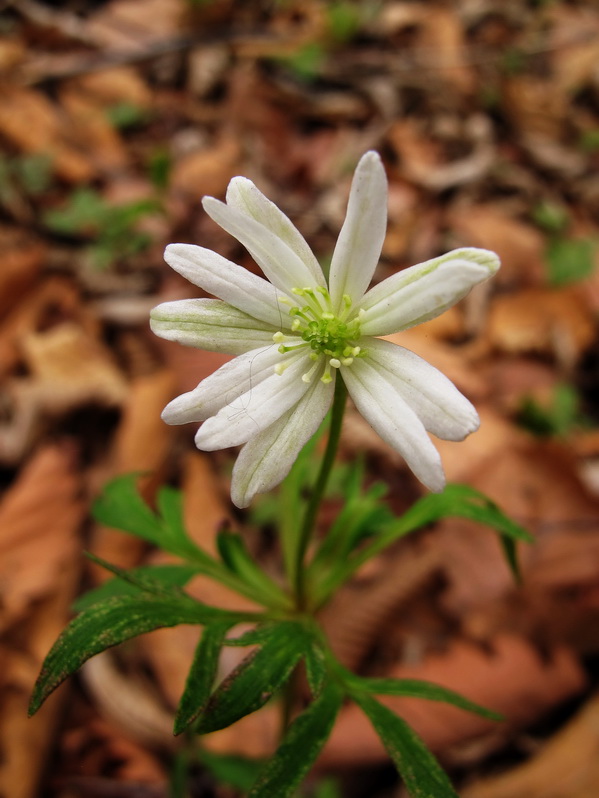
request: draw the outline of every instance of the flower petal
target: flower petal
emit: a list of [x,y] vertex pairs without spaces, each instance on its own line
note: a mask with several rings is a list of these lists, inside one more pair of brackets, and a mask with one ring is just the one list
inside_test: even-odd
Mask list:
[[500,263],[496,254],[488,250],[473,248],[462,248],[406,269],[388,278],[371,289],[362,299],[361,331],[363,335],[380,336],[403,330],[438,316],[462,298],[477,284],[491,277],[499,267]]
[[221,300],[211,299],[186,299],[159,304],[150,313],[150,327],[155,334],[165,339],[207,350],[237,355],[273,343],[272,335],[281,328],[257,320]]
[[252,217],[212,197],[206,197],[201,201],[206,213],[218,224],[242,243],[261,268],[270,282],[282,291],[292,297],[292,288],[314,286],[315,279],[311,271],[302,260],[288,245],[284,240]]
[[332,402],[334,382],[326,384],[318,380],[310,384],[308,390],[297,404],[280,417],[277,421],[262,432],[251,438],[241,450],[233,470],[231,490],[232,501],[239,508],[248,507],[256,493],[264,493],[276,486],[287,475],[299,452],[317,430]]
[[212,251],[199,246],[178,243],[167,246],[164,256],[166,261],[172,268],[191,282],[211,294],[256,318],[276,326],[280,329],[282,313],[276,289],[267,281]]
[[309,388],[309,384],[300,379],[309,369],[312,364],[307,355],[301,354],[282,374],[272,373],[227,404],[214,416],[205,421],[195,437],[196,446],[200,449],[210,451],[244,444],[251,438],[265,430],[291,408],[296,405]]
[[325,280],[321,267],[305,239],[289,219],[275,204],[262,194],[252,181],[243,177],[235,177],[230,181],[227,191],[226,199],[227,205],[256,220],[279,238],[301,259],[312,275],[314,285],[325,285]]
[[404,348],[380,339],[370,339],[364,345],[364,349],[367,353],[365,360],[373,364],[384,377],[395,389],[416,414],[427,430],[442,439],[456,441],[462,440],[469,434],[478,429],[479,421],[478,415],[472,404],[462,395],[448,378],[418,355]]
[[440,492],[446,483],[439,455],[427,434],[421,421],[392,385],[379,370],[358,357],[350,367],[341,366],[340,370],[351,397],[359,411],[378,434],[385,441],[402,455],[408,465],[421,482],[434,492]]
[[193,390],[177,397],[168,404],[163,411],[162,418],[168,424],[182,424],[190,422],[201,422],[214,415],[223,407],[233,402],[263,380],[272,375],[275,364],[280,362],[281,356],[275,344],[248,352],[223,365],[212,374],[206,378]]
[[387,181],[383,165],[377,153],[371,150],[362,157],[356,169],[352,182],[346,217],[335,248],[330,267],[329,278],[330,293],[334,306],[339,311],[343,308],[343,294],[349,295],[354,302],[358,302],[368,287],[380,257],[386,230],[387,216]]

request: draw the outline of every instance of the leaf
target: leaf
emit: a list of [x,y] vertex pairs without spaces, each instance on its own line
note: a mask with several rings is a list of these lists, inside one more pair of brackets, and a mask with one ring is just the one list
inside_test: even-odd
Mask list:
[[245,793],[249,791],[256,778],[263,766],[263,761],[249,759],[241,756],[217,753],[204,749],[200,749],[197,754],[200,761],[212,774],[219,784],[231,786]]
[[490,527],[500,534],[504,551],[509,565],[516,579],[519,578],[514,541],[533,542],[534,538],[525,529],[505,515],[493,501],[480,492],[468,486],[456,484],[449,484],[442,493],[431,493],[421,498],[401,517],[393,520],[382,527],[376,537],[369,541],[363,548],[344,560],[340,559],[322,579],[314,592],[316,606],[321,606],[339,586],[349,578],[361,565],[399,539],[420,528],[445,517],[463,517]]
[[74,618],[59,637],[46,658],[34,689],[28,714],[34,714],[51,692],[86,661],[96,654],[133,637],[158,628],[174,626],[178,624],[209,624],[220,621],[238,622],[253,617],[246,613],[235,613],[208,606],[182,594],[177,596],[144,593],[133,596],[123,596],[94,605]]
[[210,698],[195,728],[200,733],[206,733],[222,729],[263,706],[271,697],[288,679],[306,647],[306,638],[301,627],[297,624],[287,621],[271,625],[268,637],[261,646],[250,653],[221,683]]
[[194,566],[173,564],[162,564],[151,566],[141,566],[128,572],[131,576],[132,580],[127,580],[119,576],[106,582],[97,588],[91,590],[77,599],[73,604],[73,608],[76,612],[80,612],[99,602],[110,598],[127,595],[137,595],[140,589],[134,582],[153,583],[167,589],[171,587],[183,587],[198,572]]
[[593,272],[594,266],[595,243],[588,239],[578,239],[556,238],[550,244],[546,253],[549,281],[555,287],[560,287],[586,278]]
[[248,798],[287,798],[292,795],[295,789],[312,766],[323,746],[329,736],[343,699],[343,690],[337,683],[329,682],[324,685],[319,697],[309,705],[307,709],[293,721],[278,749],[266,765],[250,792]]
[[306,674],[309,686],[313,696],[316,697],[320,694],[326,677],[326,661],[324,652],[321,646],[315,640],[308,645],[305,654]]
[[448,778],[436,759],[416,733],[397,715],[374,699],[365,694],[354,693],[353,698],[369,718],[374,728],[380,737],[389,755],[398,769],[411,798],[459,798]]
[[220,532],[217,537],[217,546],[223,562],[229,571],[248,585],[259,590],[261,595],[270,597],[277,604],[286,601],[288,597],[277,584],[270,579],[267,575],[256,563],[248,552],[243,538],[239,534],[225,530]]
[[371,694],[401,696],[420,698],[447,703],[467,711],[472,712],[490,720],[499,721],[503,720],[502,716],[473,702],[450,689],[422,680],[408,679],[364,678],[352,675],[350,681],[352,686]]
[[161,515],[154,513],[141,497],[135,484],[140,474],[133,473],[116,478],[106,485],[102,494],[93,505],[92,512],[93,517],[102,524],[133,534],[169,552],[193,561],[207,573],[213,575],[214,570],[218,565],[215,560],[197,546],[187,535],[183,521],[182,500],[180,492],[166,486],[159,491],[157,501]]
[[216,677],[220,653],[223,645],[224,638],[232,623],[228,621],[206,626],[203,632],[195,653],[193,662],[191,666],[184,691],[179,703],[174,723],[174,732],[176,736],[184,731],[196,718],[201,712],[208,699]]

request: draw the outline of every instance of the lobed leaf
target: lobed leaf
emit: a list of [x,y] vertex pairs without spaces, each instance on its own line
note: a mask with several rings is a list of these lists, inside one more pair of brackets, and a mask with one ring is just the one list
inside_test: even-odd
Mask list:
[[295,789],[312,766],[330,734],[344,696],[342,688],[336,682],[327,682],[323,687],[318,698],[311,703],[305,711],[296,718],[290,726],[280,746],[264,768],[250,792],[248,798],[287,798],[293,794]]
[[448,778],[436,759],[421,739],[408,725],[405,721],[367,694],[354,693],[353,698],[369,718],[400,774],[411,798],[459,798]]
[[210,697],[196,726],[196,732],[207,733],[224,728],[262,707],[287,680],[304,652],[306,645],[304,632],[298,624],[285,621],[263,628],[268,631],[268,637],[253,651],[227,676]]
[[236,622],[248,619],[248,613],[234,613],[205,605],[185,595],[157,595],[146,592],[132,596],[120,596],[92,606],[74,618],[59,637],[44,661],[41,672],[36,682],[30,704],[29,715],[34,714],[49,695],[70,675],[92,656],[133,637],[158,628],[174,626],[180,624],[209,624],[220,621]]

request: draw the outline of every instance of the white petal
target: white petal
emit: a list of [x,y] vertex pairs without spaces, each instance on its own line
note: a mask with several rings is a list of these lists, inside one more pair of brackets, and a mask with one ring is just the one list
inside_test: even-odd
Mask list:
[[256,220],[283,241],[303,262],[313,276],[313,285],[324,285],[325,281],[322,270],[312,251],[304,238],[290,220],[275,204],[262,194],[252,181],[243,177],[234,177],[229,184],[226,197],[227,205]]
[[363,298],[361,306],[364,311],[361,317],[361,331],[363,335],[380,336],[403,330],[438,316],[462,298],[477,284],[491,277],[499,267],[499,260],[496,254],[490,251],[476,248],[462,248],[404,270],[388,278],[370,290]]
[[188,244],[172,244],[166,247],[164,256],[166,261],[172,268],[194,284],[211,294],[256,318],[274,325],[280,325],[282,317],[278,294],[273,285],[242,267],[205,248]]
[[213,220],[242,243],[261,268],[270,282],[282,291],[293,297],[291,290],[295,287],[311,287],[315,285],[315,278],[304,262],[288,245],[284,240],[250,216],[211,197],[205,197],[202,202],[204,209]]
[[448,378],[419,356],[404,348],[383,340],[371,338],[363,347],[367,354],[365,360],[374,364],[421,420],[427,430],[437,436],[446,440],[459,441],[479,428],[478,414],[470,402],[462,395]]
[[446,483],[439,454],[430,440],[422,423],[414,412],[382,374],[363,359],[357,358],[349,368],[342,366],[340,370],[351,397],[359,411],[382,439],[399,452],[415,475],[432,491],[440,492]]
[[155,334],[165,339],[207,350],[238,355],[274,342],[272,336],[279,328],[257,320],[221,300],[209,299],[185,299],[160,304],[150,312],[150,327]]
[[199,384],[195,389],[172,400],[163,410],[162,417],[167,424],[178,424],[203,421],[217,413],[220,409],[234,401],[272,374],[275,364],[280,362],[281,356],[276,345],[272,345],[248,352],[223,365]]
[[262,432],[250,439],[242,449],[236,461],[233,471],[231,490],[232,501],[237,507],[244,508],[250,504],[255,494],[267,492],[284,479],[296,459],[299,452],[316,431],[321,423],[332,402],[334,383],[324,384],[320,379],[310,385],[308,390],[295,406],[288,411],[277,421]]
[[357,167],[353,178],[346,217],[333,254],[329,275],[330,293],[336,310],[341,310],[343,294],[349,295],[355,303],[359,301],[368,287],[380,257],[385,235],[387,219],[387,184],[385,171],[377,152],[369,151],[362,157]]
[[244,444],[276,421],[291,408],[296,405],[309,388],[309,384],[301,380],[302,375],[308,371],[312,364],[307,355],[297,356],[295,361],[281,375],[274,373],[262,380],[224,407],[214,416],[205,421],[195,437],[196,446],[200,449],[210,451]]

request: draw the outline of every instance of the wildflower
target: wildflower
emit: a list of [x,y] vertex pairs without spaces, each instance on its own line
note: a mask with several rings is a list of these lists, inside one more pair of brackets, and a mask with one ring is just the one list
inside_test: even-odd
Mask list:
[[269,490],[285,477],[301,448],[317,430],[332,402],[335,379],[342,378],[357,409],[386,442],[401,454],[417,477],[433,491],[443,490],[445,480],[440,458],[426,431],[446,440],[461,440],[478,427],[479,419],[473,406],[444,375],[414,353],[380,338],[436,317],[467,294],[472,287],[490,277],[500,267],[496,254],[483,249],[463,248],[406,269],[367,290],[381,253],[386,227],[387,182],[380,156],[371,150],[361,158],[353,178],[346,217],[334,251],[328,279],[298,229],[250,180],[238,176],[229,183],[225,203],[207,196],[202,202],[205,210],[213,220],[243,244],[261,268],[268,282],[206,248],[185,244],[168,245],[164,258],[176,271],[218,299],[189,299],[161,304],[151,313],[151,326],[156,335],[185,344],[238,356],[201,382],[197,388],[174,399],[162,413],[167,424],[203,422],[194,439],[199,449],[212,450],[243,445],[234,468],[231,492],[236,506],[247,507],[255,494]]

